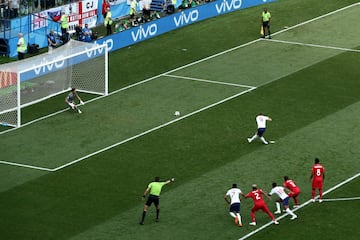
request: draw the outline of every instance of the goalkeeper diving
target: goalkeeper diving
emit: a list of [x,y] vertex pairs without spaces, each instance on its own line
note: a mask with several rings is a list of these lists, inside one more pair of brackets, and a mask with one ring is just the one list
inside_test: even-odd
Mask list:
[[73,87],[70,92],[66,98],[65,97],[65,101],[70,107],[70,109],[72,109],[76,111],[80,114],[82,113],[81,111],[75,103],[75,98],[77,98],[80,102],[81,105],[84,105],[84,103],[81,99],[76,91],[75,87],[74,89]]

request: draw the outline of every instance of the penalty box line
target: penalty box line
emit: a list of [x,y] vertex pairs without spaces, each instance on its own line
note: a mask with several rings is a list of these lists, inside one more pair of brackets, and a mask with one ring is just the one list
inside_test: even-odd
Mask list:
[[[86,102],[88,103],[94,102],[103,98],[126,90],[131,88],[151,81],[160,77],[160,76],[180,70],[217,57],[250,45],[258,42],[263,39],[259,38],[232,48],[223,51],[215,54],[193,62],[168,71],[163,73],[138,82],[116,90],[110,93],[106,96],[102,96],[96,97]],[[320,16],[314,18],[300,23],[279,31],[272,34],[274,36],[290,30],[304,25],[318,20],[337,13],[355,6],[360,5],[360,1],[359,3],[355,3],[336,10]],[[53,116],[62,113],[68,109],[64,109],[51,114],[47,115],[43,117],[33,120],[21,125],[20,128],[30,125]],[[0,132],[0,135],[6,133],[17,130],[18,128],[13,128]]]
[[352,49],[339,47],[330,46],[315,44],[305,43],[290,41],[281,40],[273,39],[262,39],[262,41],[266,41],[280,43],[288,44],[293,45],[305,46],[312,47],[328,49],[343,51],[348,52],[353,52],[360,53],[360,50],[356,49]]
[[[351,181],[360,176],[360,173],[358,173],[353,176],[343,181],[327,190],[328,191],[323,192],[323,196],[341,187]],[[247,239],[252,236],[270,226],[273,225],[272,221],[270,221],[259,228],[238,239],[239,240],[243,240]],[[298,208],[292,209],[293,212],[297,211],[302,208],[308,205],[313,203],[311,198],[309,200],[300,205]],[[289,215],[290,214],[286,213],[275,219],[278,220],[283,219]],[[315,199],[318,199],[319,197],[320,196],[316,196]],[[279,227],[281,225],[280,223]]]
[[230,83],[225,82],[217,81],[212,80],[204,79],[189,77],[182,76],[169,74],[163,74],[163,76],[169,77],[182,79],[196,81],[209,83],[216,84],[232,86],[238,87],[249,88],[256,88],[255,86],[243,85],[242,84]]

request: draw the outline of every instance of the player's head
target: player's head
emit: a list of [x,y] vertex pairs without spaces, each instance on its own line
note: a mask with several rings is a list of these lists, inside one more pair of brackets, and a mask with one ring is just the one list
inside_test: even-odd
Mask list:
[[237,184],[235,182],[233,185],[232,183],[232,188],[237,188]]
[[284,181],[290,180],[289,179],[289,177],[288,176],[284,176]]
[[71,92],[75,92],[76,90],[77,89],[73,88],[72,87]]
[[160,177],[156,176],[158,177],[155,177],[155,182],[159,182],[160,181]]
[[316,163],[314,164],[318,164],[320,162],[319,159],[320,158],[315,158],[314,162]]
[[267,8],[264,8],[264,12],[266,13],[267,12]]
[[277,183],[273,182],[272,185],[273,188],[277,186]]
[[257,185],[256,184],[252,184],[252,189],[254,190],[258,189]]

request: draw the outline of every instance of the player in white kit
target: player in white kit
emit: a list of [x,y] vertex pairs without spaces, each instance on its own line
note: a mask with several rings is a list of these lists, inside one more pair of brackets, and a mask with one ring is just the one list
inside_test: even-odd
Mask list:
[[[297,215],[292,212],[289,207],[289,199],[290,199],[288,195],[285,191],[285,188],[281,186],[277,186],[277,184],[276,183],[272,183],[272,189],[269,193],[269,195],[275,194],[281,199],[279,199],[283,204],[285,210],[288,214],[292,216],[291,219],[292,220],[296,219],[297,217]],[[281,213],[280,204],[277,200],[276,204],[277,210],[275,213],[275,214],[279,214]]]
[[242,227],[242,222],[240,212],[240,196],[246,197],[245,196],[242,192],[237,186],[237,184],[232,184],[232,188],[228,190],[224,197],[225,201],[230,205],[229,213],[234,219],[235,224],[236,224],[240,227]]
[[265,139],[263,135],[266,130],[266,122],[268,121],[272,121],[272,118],[261,113],[256,117],[257,127],[257,131],[252,137],[247,139],[249,143],[250,143],[257,138],[261,138],[260,139],[264,144],[268,144],[268,143]]

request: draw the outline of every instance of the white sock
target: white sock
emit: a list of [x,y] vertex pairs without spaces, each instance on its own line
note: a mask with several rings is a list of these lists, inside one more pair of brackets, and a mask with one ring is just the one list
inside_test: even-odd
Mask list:
[[229,212],[230,215],[234,218],[236,218],[236,216],[233,212]]
[[278,212],[281,212],[280,205],[280,203],[278,202],[276,202],[276,208]]
[[242,223],[241,217],[239,213],[236,214],[238,218],[239,224],[243,224]]
[[286,210],[287,214],[288,213],[292,216],[296,216],[288,207]]
[[257,138],[258,136],[256,133],[254,136],[250,138],[250,142],[251,142]]
[[265,139],[264,137],[260,137],[261,141],[265,144],[269,144],[268,143]]

